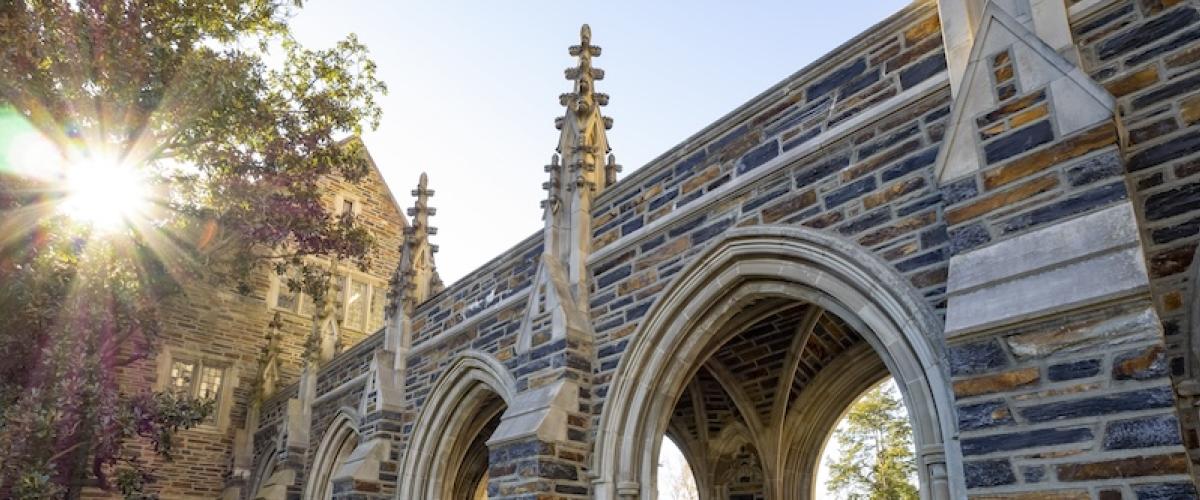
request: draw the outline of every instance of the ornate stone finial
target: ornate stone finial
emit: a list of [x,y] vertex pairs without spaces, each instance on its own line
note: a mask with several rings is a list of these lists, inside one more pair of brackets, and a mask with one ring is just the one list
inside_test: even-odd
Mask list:
[[410,226],[405,228],[405,237],[401,247],[401,259],[391,281],[390,299],[386,313],[390,317],[400,312],[411,314],[416,305],[442,290],[443,286],[437,273],[433,255],[438,251],[437,246],[429,243],[429,236],[437,234],[437,228],[429,226],[429,217],[436,214],[436,209],[428,205],[428,199],[434,195],[434,190],[428,188],[428,175],[422,172],[417,187],[410,192],[416,199],[413,207],[407,210],[407,215],[412,218]]
[[535,316],[550,314],[551,338],[559,338],[570,335],[587,336],[588,273],[587,258],[591,252],[592,232],[591,210],[594,197],[613,184],[620,169],[610,151],[606,133],[611,126],[612,120],[602,114],[601,109],[608,101],[608,96],[595,91],[595,82],[603,79],[604,72],[592,64],[593,58],[601,56],[601,48],[592,44],[591,28],[585,24],[580,28],[580,43],[569,48],[569,54],[577,58],[576,66],[565,70],[566,78],[574,83],[572,92],[560,95],[560,102],[567,110],[555,120],[555,126],[560,132],[558,145],[549,165],[544,166],[550,180],[542,184],[548,193],[542,204],[545,223],[543,252],[533,283],[534,296],[529,300],[517,350],[529,349]]

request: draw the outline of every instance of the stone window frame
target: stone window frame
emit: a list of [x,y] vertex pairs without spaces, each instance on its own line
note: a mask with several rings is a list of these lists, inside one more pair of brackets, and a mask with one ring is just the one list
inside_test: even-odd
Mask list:
[[[353,325],[349,323],[348,308],[342,307],[340,312],[339,327],[358,332],[373,332],[384,325],[383,307],[387,299],[387,281],[361,271],[353,266],[339,265],[336,275],[339,278],[348,278],[350,283],[358,282],[366,285],[367,291],[364,301],[366,310],[364,320],[365,324]],[[306,302],[311,302],[307,295],[301,293],[297,294],[295,306],[288,308],[280,307],[278,302],[285,283],[282,277],[272,271],[267,300],[269,309],[303,317],[308,317],[304,314]],[[339,303],[345,305],[349,303],[350,287],[344,287],[339,298]],[[311,261],[328,267],[329,260],[311,256]],[[372,308],[373,303],[379,308]]]
[[[157,392],[170,390],[172,364],[177,361],[192,361],[198,369],[218,367],[222,370],[222,381],[217,395],[212,419],[202,422],[191,429],[196,430],[223,433],[229,428],[233,403],[234,388],[238,385],[239,371],[235,362],[221,357],[203,354],[197,351],[173,346],[163,346],[157,357],[157,375],[152,389]],[[195,391],[195,386],[198,382],[194,380],[190,392]]]
[[345,192],[340,192],[336,194],[334,204],[335,214],[339,216],[344,213],[344,206],[346,202],[352,203],[352,216],[357,217],[361,214],[363,203],[362,198]]

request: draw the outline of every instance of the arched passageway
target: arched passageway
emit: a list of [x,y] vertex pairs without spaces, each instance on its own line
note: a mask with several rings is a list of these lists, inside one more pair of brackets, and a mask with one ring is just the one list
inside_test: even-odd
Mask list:
[[411,435],[412,440],[403,459],[399,479],[400,490],[398,498],[438,500],[478,500],[487,498],[489,451],[486,443],[499,424],[503,414],[513,400],[515,383],[503,365],[488,355],[476,352],[468,352],[458,356],[440,377],[418,416]]
[[339,468],[344,465],[359,442],[358,425],[358,416],[353,410],[341,409],[325,433],[312,461],[312,466],[308,474],[304,498],[315,500],[332,499],[334,492],[333,482]]
[[595,459],[598,498],[649,498],[655,490],[654,461],[664,434],[671,431],[696,467],[702,498],[812,499],[816,471],[826,437],[846,409],[863,391],[890,375],[896,379],[912,419],[922,499],[960,498],[963,487],[946,476],[947,467],[958,468],[957,448],[945,446],[954,429],[952,402],[934,343],[926,336],[940,333],[940,322],[906,281],[874,256],[848,241],[806,229],[768,227],[736,230],[697,259],[660,298],[639,329],[617,369],[601,419]]

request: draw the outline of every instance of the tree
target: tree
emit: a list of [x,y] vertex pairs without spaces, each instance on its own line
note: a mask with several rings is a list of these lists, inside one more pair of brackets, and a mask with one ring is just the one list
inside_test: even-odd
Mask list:
[[[320,203],[319,180],[330,175],[358,182],[369,170],[360,142],[344,140],[379,122],[377,95],[386,91],[364,46],[351,35],[329,50],[306,50],[291,38],[287,18],[302,4],[297,0],[8,0],[0,5],[0,284],[0,453],[0,498],[78,497],[84,486],[118,489],[129,497],[141,497],[154,475],[131,448],[131,440],[144,439],[169,458],[173,434],[202,420],[212,405],[164,394],[121,394],[117,378],[121,367],[153,355],[161,326],[158,305],[177,295],[180,281],[202,279],[244,287],[252,272],[265,267],[287,277],[288,286],[321,301],[329,287],[331,270],[309,264],[309,254],[364,266],[372,238],[350,218],[333,215]],[[61,210],[73,197],[72,177],[109,182],[108,175],[127,172],[147,185],[146,205],[123,213],[118,227],[101,229]],[[40,155],[24,164],[10,160],[36,154],[35,141],[47,145]]]
[[898,395],[894,382],[890,380],[867,391],[852,405],[834,433],[839,452],[827,462],[830,472],[827,488],[830,494],[854,500],[879,500],[918,499],[918,491],[914,484],[915,466],[911,429],[906,411]]

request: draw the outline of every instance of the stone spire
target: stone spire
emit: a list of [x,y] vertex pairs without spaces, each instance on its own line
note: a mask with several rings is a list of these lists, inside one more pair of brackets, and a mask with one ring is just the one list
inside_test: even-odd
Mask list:
[[385,312],[387,320],[386,342],[389,349],[399,353],[406,353],[411,339],[410,320],[416,306],[443,289],[443,284],[436,270],[434,255],[439,248],[429,242],[429,236],[437,234],[437,229],[429,225],[429,217],[436,214],[436,209],[428,205],[429,200],[434,194],[434,190],[428,188],[428,175],[422,172],[417,187],[410,192],[415,198],[414,206],[406,211],[411,220],[410,225],[405,228],[405,237],[400,249],[401,256],[398,266],[390,281],[389,300]]
[[595,91],[595,82],[603,79],[604,71],[592,65],[593,58],[601,56],[601,48],[591,44],[591,30],[585,23],[580,30],[580,44],[569,47],[569,54],[577,58],[577,65],[565,70],[565,77],[573,83],[573,92],[560,95],[560,102],[566,109],[563,115],[554,121],[560,135],[556,151],[545,169],[550,179],[542,185],[549,192],[543,204],[545,225],[544,250],[535,279],[533,297],[523,323],[518,349],[525,349],[531,346],[532,328],[536,317],[549,312],[551,319],[551,338],[566,336],[571,332],[582,333],[589,329],[586,318],[588,285],[587,257],[591,252],[592,229],[591,220],[592,201],[597,195],[614,183],[620,168],[611,154],[606,132],[612,125],[612,119],[601,114],[601,108],[607,104],[609,96]]
[[608,95],[595,91],[595,82],[603,79],[604,71],[593,66],[592,61],[601,54],[601,48],[591,44],[591,30],[585,23],[580,30],[580,44],[569,47],[569,54],[578,58],[576,66],[565,70],[565,77],[573,82],[573,92],[560,95],[560,103],[567,108],[564,115],[556,119],[555,124],[560,133],[556,153],[547,169],[551,179],[545,186],[549,192],[548,202],[544,204],[547,236],[547,252],[562,264],[573,286],[584,282],[586,255],[590,253],[591,236],[590,211],[593,198],[615,182],[619,168],[610,152],[606,131],[612,127],[612,119],[602,115],[601,108],[608,103]]

